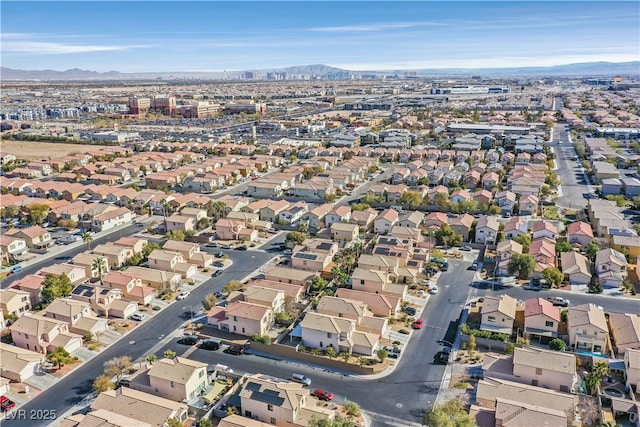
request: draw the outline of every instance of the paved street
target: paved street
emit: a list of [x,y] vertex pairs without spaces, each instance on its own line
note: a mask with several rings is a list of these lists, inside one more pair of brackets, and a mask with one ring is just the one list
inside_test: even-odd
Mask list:
[[587,207],[587,199],[583,196],[587,193],[590,193],[593,189],[589,184],[583,168],[579,160],[570,160],[576,157],[575,151],[569,140],[569,136],[568,132],[563,124],[556,124],[553,129],[553,139],[548,145],[553,148],[556,155],[556,163],[558,168],[556,172],[560,178],[562,195],[558,199],[556,203],[558,206],[569,209],[581,209]]

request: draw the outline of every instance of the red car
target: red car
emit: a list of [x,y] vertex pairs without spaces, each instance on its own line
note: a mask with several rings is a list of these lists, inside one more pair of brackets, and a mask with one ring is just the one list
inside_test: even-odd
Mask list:
[[412,324],[412,328],[415,329],[422,329],[424,322],[425,321],[421,318],[419,318]]
[[1,396],[0,399],[0,407],[3,413],[10,410],[16,406],[15,402],[14,402],[5,396]]
[[330,392],[324,389],[315,389],[312,393],[312,395],[318,398],[318,399],[328,401],[333,399],[333,394]]

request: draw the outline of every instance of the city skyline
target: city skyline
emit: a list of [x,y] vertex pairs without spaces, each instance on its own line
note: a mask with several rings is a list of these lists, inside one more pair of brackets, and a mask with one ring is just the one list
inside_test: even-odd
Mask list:
[[356,71],[406,69],[539,67],[598,61],[621,62],[638,60],[640,5],[636,2],[400,2],[186,2],[10,2],[2,4],[2,66],[30,70],[79,68],[102,72],[113,70],[123,72],[190,72],[281,68],[304,64],[323,64]]

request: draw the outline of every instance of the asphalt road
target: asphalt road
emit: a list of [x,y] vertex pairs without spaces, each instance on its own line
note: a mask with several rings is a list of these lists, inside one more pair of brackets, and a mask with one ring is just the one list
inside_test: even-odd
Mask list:
[[[203,284],[191,290],[191,295],[184,300],[175,302],[156,314],[150,317],[132,331],[123,339],[106,348],[94,358],[80,366],[70,374],[20,408],[28,414],[32,411],[43,410],[54,410],[59,414],[63,414],[92,391],[92,381],[102,373],[104,362],[117,356],[128,355],[134,360],[147,354],[166,334],[179,328],[190,316],[189,311],[182,308],[191,305],[199,306],[206,295],[222,288],[224,284],[232,280],[240,280],[260,267],[278,254],[261,251],[225,251],[234,262],[222,275],[210,279]],[[50,421],[38,420],[3,420],[2,426],[43,426],[48,425]]]
[[592,191],[587,178],[579,160],[571,160],[576,154],[571,143],[569,141],[569,136],[564,124],[556,124],[553,130],[553,140],[548,144],[554,149],[556,156],[556,161],[558,168],[556,171],[561,181],[562,196],[556,201],[556,205],[569,209],[584,209],[587,205],[587,199],[584,198],[584,194]]

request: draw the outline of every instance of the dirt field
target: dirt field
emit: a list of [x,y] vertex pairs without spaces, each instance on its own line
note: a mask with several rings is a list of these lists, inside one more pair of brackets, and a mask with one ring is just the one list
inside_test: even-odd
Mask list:
[[1,142],[1,150],[3,153],[14,154],[18,159],[35,160],[45,160],[52,158],[68,155],[74,153],[79,153],[97,150],[107,146],[95,145],[72,144],[39,142],[31,141],[7,141],[5,140]]

